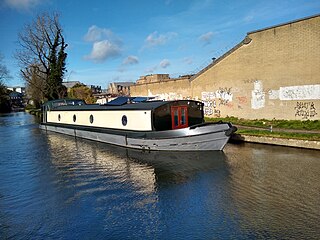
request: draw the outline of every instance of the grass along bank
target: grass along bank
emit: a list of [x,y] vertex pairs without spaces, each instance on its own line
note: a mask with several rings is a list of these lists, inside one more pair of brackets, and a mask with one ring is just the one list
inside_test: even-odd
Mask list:
[[320,131],[320,121],[318,120],[312,121],[308,120],[304,121],[296,120],[280,120],[272,119],[274,120],[260,119],[251,120],[245,119],[241,119],[234,117],[230,116],[232,117],[220,118],[211,118],[205,117],[205,120],[209,122],[212,121],[223,121],[230,122],[235,125],[247,126],[249,127],[270,128],[272,125],[272,128],[288,129],[305,130],[316,130]]
[[217,121],[221,121],[230,122],[238,127],[237,134],[255,136],[259,136],[279,138],[290,139],[295,139],[315,141],[320,141],[320,121],[316,120],[314,121],[306,120],[308,121],[290,120],[279,120],[255,119],[257,120],[240,119],[235,117],[217,118],[209,118],[205,117],[206,122]]
[[272,137],[276,138],[293,139],[305,140],[314,141],[320,141],[320,134],[316,133],[309,133],[289,132],[281,132],[264,130],[260,130],[242,129],[240,127],[236,133],[242,135],[257,136]]

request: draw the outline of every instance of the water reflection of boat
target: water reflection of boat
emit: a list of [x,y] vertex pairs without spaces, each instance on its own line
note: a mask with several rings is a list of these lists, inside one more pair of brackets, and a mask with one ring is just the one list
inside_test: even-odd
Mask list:
[[77,137],[134,149],[165,151],[200,151],[223,150],[231,135],[237,129],[229,123],[218,122],[214,123],[204,123],[203,103],[191,100],[162,101],[131,103],[129,98],[123,98],[111,104],[111,102],[104,106],[94,105],[87,105],[81,100],[60,100],[50,101],[43,105],[42,109],[43,113],[42,121],[40,125],[41,129],[65,134]]
[[[225,167],[225,154],[220,151],[192,151],[186,152],[164,151],[159,152],[138,150],[119,147],[103,143],[97,143],[83,139],[75,139],[68,136],[63,136],[53,133],[47,135],[51,146],[52,154],[57,156],[55,158],[60,163],[73,165],[80,160],[86,161],[86,164],[99,165],[104,169],[104,173],[109,175],[121,171],[125,174],[135,179],[133,182],[147,187],[152,190],[156,181],[166,180],[180,181],[184,180],[198,172],[205,171],[209,171]],[[64,160],[60,160],[62,155]]]
[[168,152],[153,152],[134,150],[131,149],[126,151],[129,158],[139,162],[144,163],[150,164],[156,167],[164,167],[172,169],[183,167],[185,170],[190,169],[205,170],[218,165],[225,160],[225,155],[223,152],[211,151],[199,151],[177,152],[172,151]]
[[158,182],[183,182],[199,172],[210,171],[215,171],[225,169],[226,165],[226,157],[224,153],[220,151],[200,151],[178,152],[157,152],[151,151],[151,152],[128,149],[126,151],[127,157],[133,161],[144,164],[148,164],[154,168],[155,174]]

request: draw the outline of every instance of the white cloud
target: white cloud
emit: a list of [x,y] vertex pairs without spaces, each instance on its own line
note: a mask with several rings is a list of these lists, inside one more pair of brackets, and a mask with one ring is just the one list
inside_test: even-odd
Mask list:
[[193,63],[193,59],[191,57],[187,57],[183,59],[183,63],[184,62],[189,65],[191,65]]
[[167,59],[163,59],[160,63],[152,67],[147,68],[145,71],[147,73],[154,73],[157,69],[162,68],[166,68],[171,65],[170,61]]
[[158,66],[154,66],[152,67],[151,67],[145,70],[145,73],[152,73],[157,70]]
[[159,63],[161,64],[159,64],[161,68],[168,68],[166,67],[170,66],[171,63],[170,63],[168,59],[164,59]]
[[104,61],[108,59],[115,58],[121,55],[122,51],[122,42],[120,38],[114,34],[111,30],[104,28],[100,28],[95,25],[92,25],[88,30],[88,31],[84,37],[84,40],[88,42],[92,42],[93,43],[91,52],[89,55],[85,56],[85,59],[90,60],[91,60],[98,63]]
[[31,9],[44,2],[42,1],[44,0],[4,0],[5,5],[13,9],[26,11]]
[[199,40],[205,44],[203,45],[206,45],[211,44],[212,36],[213,38],[214,34],[213,32],[208,32],[204,34],[202,34],[199,38]]
[[150,34],[149,34],[145,40],[145,48],[150,48],[155,47],[157,46],[166,44],[168,41],[177,36],[177,33],[173,32],[169,32],[164,34],[158,34],[158,32],[156,31]]
[[130,55],[131,56],[128,56],[125,60],[124,58],[123,65],[131,65],[138,64],[139,62],[139,61],[138,57]]
[[103,40],[108,40],[112,42],[115,42],[120,44],[122,42],[119,37],[114,34],[110,29],[102,28],[97,27],[96,25],[92,25],[88,30],[88,31],[84,37],[84,40],[88,42],[95,42]]
[[120,55],[121,55],[121,49],[115,44],[114,44],[107,40],[102,40],[104,41],[95,42],[93,45],[92,51],[91,51],[90,55],[86,56],[85,59],[92,60],[95,62],[102,62],[110,58],[114,58]]
[[254,19],[254,15],[250,14],[250,15],[245,16],[243,20],[244,20],[245,23],[253,22],[251,21]]

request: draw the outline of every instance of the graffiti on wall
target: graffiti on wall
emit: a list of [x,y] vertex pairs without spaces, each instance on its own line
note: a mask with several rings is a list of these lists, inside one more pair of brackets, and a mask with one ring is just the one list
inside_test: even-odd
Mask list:
[[208,116],[212,116],[214,114],[214,110],[216,107],[215,95],[214,92],[202,92],[201,95],[202,102],[204,103],[204,115]]
[[148,92],[148,97],[154,97],[156,101],[157,100],[181,100],[183,99],[182,94],[178,94],[175,92],[163,93],[154,95],[149,89]]
[[248,101],[247,97],[245,96],[239,96],[235,98],[238,100],[238,109],[243,109],[243,105],[247,105]]
[[279,99],[282,100],[315,100],[320,99],[320,84],[316,84],[318,85],[308,85],[294,86],[280,87],[279,94]]
[[313,102],[297,102],[296,107],[294,108],[296,113],[295,114],[296,117],[300,117],[303,119],[301,120],[306,120],[312,118],[317,114],[315,106]]
[[220,89],[215,92],[215,96],[218,100],[219,98],[219,105],[228,105],[229,102],[232,102],[233,94],[231,92],[231,88],[218,88]]
[[269,99],[272,100],[279,99],[279,92],[281,91],[277,90],[269,90],[268,93]]
[[265,93],[263,90],[262,82],[259,80],[255,80],[254,83],[254,88],[251,93],[251,105],[252,109],[259,109],[264,107],[265,105]]
[[211,116],[213,115],[217,117],[220,117],[221,113],[221,111],[218,106],[229,106],[232,101],[233,97],[233,95],[231,91],[231,88],[219,88],[217,91],[213,92],[202,92],[201,95],[201,99],[204,104],[204,114],[207,116]]
[[241,104],[242,105],[247,104],[248,100],[246,96],[238,96],[237,99],[240,105]]
[[[266,95],[270,100],[274,100],[278,99],[283,101],[302,100],[316,100],[320,99],[320,84],[312,85],[291,86],[281,87],[280,86],[279,90],[269,89],[265,91],[263,89],[262,81],[258,80],[253,81],[254,87],[251,93],[251,105],[252,109],[260,109],[265,107]],[[304,106],[302,109],[302,102],[297,102],[299,103],[295,109],[297,109],[296,116],[307,116],[304,119],[314,116],[317,113],[311,107],[307,111]],[[315,105],[310,103],[310,107]]]

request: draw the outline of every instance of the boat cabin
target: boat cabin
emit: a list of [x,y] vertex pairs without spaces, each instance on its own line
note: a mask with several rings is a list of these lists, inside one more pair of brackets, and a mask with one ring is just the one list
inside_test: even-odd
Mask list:
[[150,101],[138,102],[131,98],[124,98],[109,103],[105,105],[87,104],[84,101],[75,99],[65,99],[50,101],[44,104],[42,108],[43,114],[42,123],[50,125],[73,125],[90,127],[103,128],[138,131],[160,131],[178,129],[184,128],[200,124],[204,122],[203,103],[197,101],[189,100],[163,101]]

